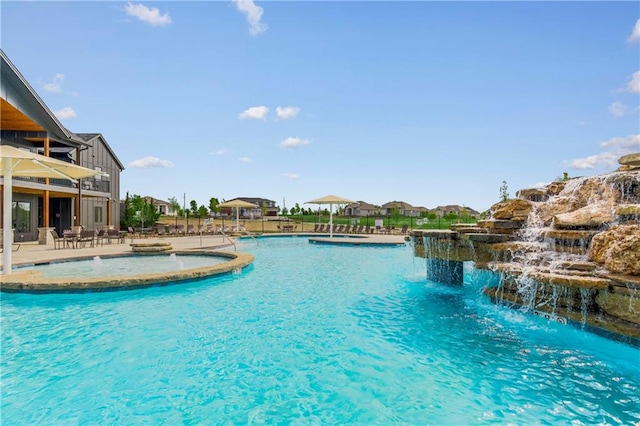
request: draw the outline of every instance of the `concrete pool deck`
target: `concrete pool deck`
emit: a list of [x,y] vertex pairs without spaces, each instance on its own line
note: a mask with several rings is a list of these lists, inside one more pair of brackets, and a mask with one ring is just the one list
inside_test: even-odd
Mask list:
[[[233,272],[241,270],[253,262],[253,256],[236,250],[238,245],[251,242],[251,237],[236,238],[219,235],[204,235],[161,238],[156,237],[127,239],[122,243],[106,243],[99,246],[79,248],[66,248],[56,249],[51,245],[42,245],[35,242],[21,243],[19,249],[12,253],[14,269],[11,275],[0,275],[0,290],[5,291],[49,292],[66,291],[111,290],[129,288],[137,288],[170,282],[190,280]],[[171,250],[154,254],[170,253],[208,255],[228,257],[229,261],[206,268],[190,269],[171,273],[136,275],[96,278],[77,277],[73,278],[43,278],[41,273],[31,270],[20,270],[19,266],[39,264],[53,262],[86,259],[91,259],[96,256],[107,257],[114,257],[130,255],[153,255],[153,253],[144,254],[134,253],[133,248],[142,244],[152,247],[164,244],[171,244]],[[400,245],[405,243],[404,235],[368,235],[364,236],[338,235],[330,239],[328,235],[318,234],[283,234],[265,234],[264,237],[275,237],[288,236],[309,237],[310,242],[341,245]]]

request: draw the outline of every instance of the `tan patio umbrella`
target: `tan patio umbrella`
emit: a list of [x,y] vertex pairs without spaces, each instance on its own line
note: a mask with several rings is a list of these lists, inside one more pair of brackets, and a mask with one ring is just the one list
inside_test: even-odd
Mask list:
[[334,237],[333,236],[333,226],[332,219],[333,215],[332,208],[333,204],[347,204],[354,203],[354,201],[344,198],[333,195],[328,195],[323,197],[306,202],[305,204],[319,204],[317,205],[330,204],[330,220],[329,224],[330,232],[330,238]]
[[23,177],[67,179],[73,181],[83,178],[99,175],[108,176],[106,173],[86,168],[8,145],[0,145],[0,176],[4,177],[3,201],[2,205],[3,213],[3,274],[10,274],[12,269],[12,215],[11,211],[12,201],[12,180],[14,176]]
[[233,200],[219,204],[218,207],[229,208],[236,208],[236,230],[240,230],[239,221],[239,212],[240,208],[258,208],[258,205],[238,199]]

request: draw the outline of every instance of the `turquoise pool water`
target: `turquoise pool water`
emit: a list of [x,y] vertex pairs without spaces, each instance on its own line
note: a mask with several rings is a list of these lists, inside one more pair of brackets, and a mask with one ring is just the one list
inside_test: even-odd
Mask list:
[[567,326],[492,305],[479,291],[491,276],[468,270],[464,287],[452,287],[426,282],[423,262],[412,257],[411,248],[340,247],[309,244],[306,238],[273,238],[240,245],[257,256],[254,265],[243,272],[181,285],[120,292],[52,295],[2,294],[1,424],[386,424],[634,424],[640,420],[640,350]]
[[121,257],[102,257],[97,256],[91,259],[76,261],[64,261],[21,268],[22,269],[32,269],[40,271],[45,278],[70,278],[79,277],[94,278],[103,277],[139,275],[174,272],[182,270],[206,267],[229,261],[229,258],[212,256],[173,254],[161,254],[159,255],[134,255],[126,256],[126,261]]

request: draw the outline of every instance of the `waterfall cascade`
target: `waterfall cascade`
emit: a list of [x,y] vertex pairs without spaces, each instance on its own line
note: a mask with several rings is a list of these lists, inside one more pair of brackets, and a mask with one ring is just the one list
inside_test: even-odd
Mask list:
[[621,167],[614,172],[598,176],[577,178],[552,183],[543,188],[534,188],[518,191],[516,198],[492,205],[488,219],[478,221],[477,225],[460,224],[447,231],[413,231],[415,254],[429,260],[474,261],[477,268],[493,270],[501,274],[500,285],[484,290],[495,302],[518,306],[534,313],[560,319],[566,319],[612,332],[640,343],[640,153],[626,156],[619,160]]

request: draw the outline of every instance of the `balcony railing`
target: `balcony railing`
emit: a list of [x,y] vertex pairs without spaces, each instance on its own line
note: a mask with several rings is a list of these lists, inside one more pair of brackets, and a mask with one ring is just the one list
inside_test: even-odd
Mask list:
[[[81,186],[83,191],[93,191],[106,193],[110,193],[110,181],[104,179],[86,178],[81,180]],[[52,179],[49,179],[49,186],[56,186],[68,188],[77,188],[77,182],[73,182],[65,179]],[[41,184],[45,184],[45,178],[14,177],[15,180],[27,181]]]

